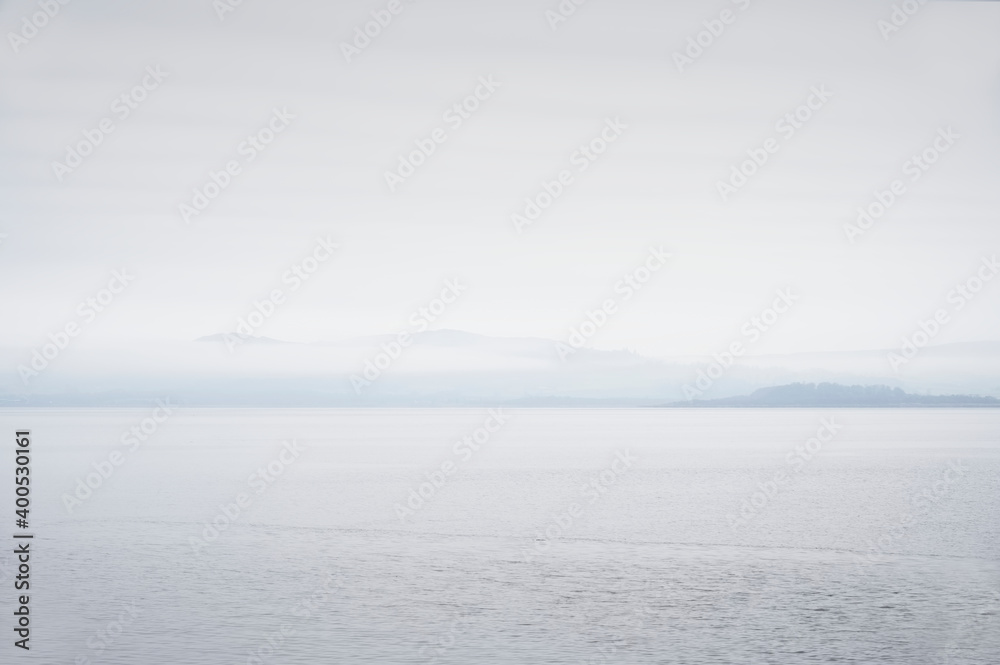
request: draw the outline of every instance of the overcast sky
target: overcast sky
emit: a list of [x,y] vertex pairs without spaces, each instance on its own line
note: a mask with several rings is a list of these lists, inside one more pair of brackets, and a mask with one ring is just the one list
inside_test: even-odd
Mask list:
[[[80,0],[61,7],[33,37],[17,40],[36,2],[0,2],[0,221],[1,345],[31,347],[78,317],[77,304],[100,291],[115,270],[128,269],[136,278],[83,332],[81,344],[105,345],[154,340],[187,340],[229,330],[271,289],[283,289],[288,300],[257,332],[272,337],[303,342],[398,331],[453,278],[467,288],[434,325],[498,336],[562,338],[604,300],[616,297],[621,307],[589,343],[598,348],[630,347],[652,356],[714,353],[740,337],[739,328],[789,287],[800,300],[753,349],[753,353],[888,348],[946,302],[948,292],[1000,249],[1000,129],[1000,2],[931,2],[885,37],[876,22],[890,19],[892,2],[771,0],[695,2],[590,0],[553,30],[546,15],[558,1],[406,1],[388,25],[348,62],[341,46],[389,2],[245,1],[220,19],[210,0],[146,3]],[[934,343],[1000,339],[1000,279],[955,316]],[[627,303],[615,294],[615,283],[645,261],[650,245],[670,251],[671,260]],[[551,207],[519,234],[510,219],[564,169],[574,178]],[[178,209],[232,159],[241,171],[205,211],[185,223]],[[896,178],[906,187],[882,218],[852,243],[843,229]],[[293,293],[281,275],[311,253],[320,235],[340,244],[340,251]],[[384,175],[438,127],[448,137],[393,193]],[[725,203],[716,184],[772,137],[779,148]],[[106,117],[115,127],[77,168],[59,177],[52,167]],[[572,159],[579,146],[600,136],[607,119],[617,119],[621,135],[582,173]],[[674,56],[725,10],[733,21],[681,71]],[[270,123],[275,107],[295,116],[251,162],[239,145]],[[948,128],[957,138],[915,182],[903,167]],[[832,93],[790,137],[775,124],[810,98],[813,87]],[[445,112],[476,90],[482,76],[499,84],[457,128]],[[115,100],[144,81],[151,87],[125,118]]]

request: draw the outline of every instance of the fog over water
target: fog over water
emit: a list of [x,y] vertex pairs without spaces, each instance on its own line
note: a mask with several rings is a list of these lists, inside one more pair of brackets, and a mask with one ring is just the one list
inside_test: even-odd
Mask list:
[[170,0],[10,0],[0,3],[0,514],[0,663],[99,665],[488,664],[996,665],[1000,660],[1000,208],[1000,1],[606,0],[357,0]]

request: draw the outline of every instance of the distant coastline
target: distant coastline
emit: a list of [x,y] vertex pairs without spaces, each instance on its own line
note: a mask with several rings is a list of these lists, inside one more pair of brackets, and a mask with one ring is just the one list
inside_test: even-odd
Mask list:
[[904,408],[909,407],[919,408],[938,407],[963,408],[1000,408],[1000,400],[994,397],[973,395],[920,395],[907,393],[900,389],[882,385],[853,385],[849,386],[833,383],[793,383],[779,386],[761,388],[748,395],[708,400],[697,399],[663,404],[661,408],[722,407],[788,408],[802,407]]

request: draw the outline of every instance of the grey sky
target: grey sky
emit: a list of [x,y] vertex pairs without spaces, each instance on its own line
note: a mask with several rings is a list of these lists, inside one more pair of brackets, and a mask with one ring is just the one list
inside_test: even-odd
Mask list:
[[[106,285],[113,269],[129,268],[137,279],[81,336],[81,346],[189,339],[232,329],[257,300],[282,284],[281,274],[310,253],[317,237],[330,235],[341,248],[258,332],[271,337],[305,342],[396,331],[452,277],[468,288],[437,326],[493,335],[562,338],[658,245],[674,257],[590,342],[598,348],[630,347],[652,356],[714,353],[739,335],[739,326],[773,300],[776,288],[790,287],[802,300],[752,351],[757,353],[890,347],[944,303],[948,292],[1000,248],[997,156],[1000,152],[1000,4],[983,2],[929,3],[886,41],[875,23],[890,16],[892,3],[777,1],[686,3],[592,0],[552,31],[544,14],[559,2],[410,2],[349,64],[339,46],[387,3],[245,2],[220,21],[208,0],[168,3],[70,2],[15,53],[6,37],[0,51],[0,234],[0,276],[4,317],[0,345],[31,347],[75,317],[76,305]],[[437,127],[448,127],[442,115],[491,75],[501,86],[392,194],[383,175]],[[715,184],[776,132],[775,122],[804,103],[814,85],[834,93],[725,204]],[[1000,288],[993,282],[942,333],[937,342],[998,339]],[[523,234],[516,233],[510,217],[564,168],[572,170],[574,182]],[[206,211],[184,224],[177,207],[234,158],[243,169]],[[852,244],[842,228],[898,177],[907,188],[881,220]],[[116,129],[60,183],[51,165],[108,116]],[[728,7],[736,20],[681,73],[672,55]],[[628,128],[581,174],[569,161],[579,145],[599,135],[607,118],[620,118]],[[961,137],[914,183],[903,175],[903,164],[949,126]],[[267,125],[275,107],[296,118],[250,163],[237,153],[240,142]],[[149,65],[169,74],[124,120],[110,111],[114,100],[141,82]],[[33,2],[0,3],[2,33],[20,30],[22,17],[39,10]]]

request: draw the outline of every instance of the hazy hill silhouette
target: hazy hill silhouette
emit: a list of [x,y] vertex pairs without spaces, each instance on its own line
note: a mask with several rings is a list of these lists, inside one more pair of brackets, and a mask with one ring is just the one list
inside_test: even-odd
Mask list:
[[785,385],[761,388],[748,395],[709,400],[696,400],[677,402],[664,405],[670,407],[911,407],[927,407],[931,406],[950,407],[1000,407],[1000,399],[970,395],[919,395],[907,393],[900,389],[882,385],[853,385],[849,386],[833,383],[793,383]]

